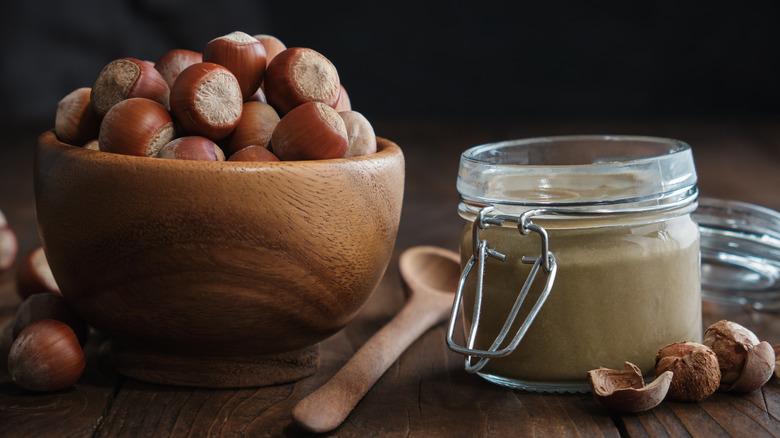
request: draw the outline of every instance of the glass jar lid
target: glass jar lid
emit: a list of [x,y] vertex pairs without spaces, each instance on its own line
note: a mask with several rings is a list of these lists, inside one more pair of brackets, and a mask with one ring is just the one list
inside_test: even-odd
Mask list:
[[701,277],[703,298],[715,301],[743,305],[749,305],[759,310],[780,311],[780,214],[776,211],[749,203],[701,197],[697,208],[692,215],[699,226],[701,237]]
[[635,207],[642,204],[658,205],[689,197],[694,192],[697,179],[691,150],[687,143],[671,139],[640,136],[619,136],[586,135],[582,136],[557,136],[514,140],[487,144],[470,148],[462,154],[456,187],[465,203],[479,205],[502,205],[531,207],[552,205],[570,207],[629,204]]

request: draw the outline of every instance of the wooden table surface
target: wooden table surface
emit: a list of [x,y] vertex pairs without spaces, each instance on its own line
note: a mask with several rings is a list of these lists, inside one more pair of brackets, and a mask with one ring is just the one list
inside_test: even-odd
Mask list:
[[[751,202],[780,210],[780,119],[738,119],[713,119],[502,121],[374,121],[376,132],[397,142],[405,152],[407,167],[405,200],[394,256],[382,282],[357,319],[321,345],[321,366],[315,375],[295,383],[262,388],[215,390],[153,385],[125,378],[112,371],[100,349],[100,339],[93,339],[87,347],[88,363],[84,376],[73,388],[55,393],[32,393],[19,389],[10,380],[5,365],[10,343],[9,324],[19,303],[11,271],[0,276],[0,362],[0,435],[7,437],[64,436],[301,436],[306,434],[292,424],[290,412],[295,403],[328,380],[366,340],[394,315],[405,301],[397,270],[398,255],[406,248],[426,243],[455,250],[461,221],[456,213],[458,196],[454,185],[460,152],[473,145],[499,140],[544,135],[592,133],[605,134],[639,134],[679,138],[693,145],[702,194]],[[743,395],[718,393],[699,403],[665,402],[649,412],[626,415],[612,412],[597,402],[591,394],[536,394],[496,386],[463,371],[463,357],[449,351],[444,342],[445,328],[443,324],[431,330],[411,346],[370,391],[333,436],[702,436],[780,436],[780,379],[773,378],[762,390]],[[3,128],[6,135],[0,145],[0,207],[20,239],[20,254],[39,246],[32,193],[32,152],[37,134],[49,127],[32,124]],[[736,307],[704,303],[704,325],[725,318],[740,322],[771,343],[780,343],[780,315]]]

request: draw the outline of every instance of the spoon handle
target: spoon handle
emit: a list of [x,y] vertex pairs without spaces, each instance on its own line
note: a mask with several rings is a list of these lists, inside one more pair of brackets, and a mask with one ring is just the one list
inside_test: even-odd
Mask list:
[[400,312],[386,325],[371,337],[340,370],[324,385],[298,403],[292,413],[295,422],[308,431],[319,433],[328,432],[339,426],[373,385],[395,361],[416,339],[433,326],[443,321],[449,316],[450,307],[428,303],[424,296],[413,295]]

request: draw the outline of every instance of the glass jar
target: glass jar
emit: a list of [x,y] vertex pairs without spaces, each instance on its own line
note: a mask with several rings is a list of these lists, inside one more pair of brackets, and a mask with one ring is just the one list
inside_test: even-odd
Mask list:
[[[646,376],[652,375],[655,355],[661,347],[680,340],[702,341],[699,228],[690,215],[697,207],[696,173],[690,146],[677,140],[635,136],[563,136],[501,142],[474,147],[462,153],[457,185],[461,198],[459,213],[466,221],[461,237],[462,274],[446,338],[451,349],[466,355],[466,369],[498,384],[534,391],[587,391],[586,372],[601,366],[622,370],[625,360],[637,364]],[[466,333],[462,344],[455,341],[454,330],[457,320],[462,320]]]

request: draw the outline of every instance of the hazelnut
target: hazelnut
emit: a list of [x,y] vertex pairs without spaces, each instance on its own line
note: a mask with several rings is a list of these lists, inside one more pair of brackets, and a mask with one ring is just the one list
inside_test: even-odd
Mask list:
[[173,140],[162,147],[158,154],[158,158],[171,159],[207,161],[224,161],[225,157],[223,151],[212,141],[204,137],[196,136],[185,136]]
[[298,47],[294,47],[285,50],[277,55],[269,65],[266,71],[264,81],[264,90],[268,103],[272,105],[282,117],[296,107],[307,102],[321,102],[333,108],[336,104],[340,91],[339,77],[335,66],[323,55],[311,49]]
[[83,347],[86,343],[89,331],[87,324],[81,319],[69,305],[64,297],[61,295],[50,293],[38,293],[30,296],[20,304],[16,312],[12,325],[12,336],[15,340],[23,330],[35,322],[45,319],[52,319],[66,323],[73,330]]
[[719,387],[721,375],[716,354],[710,348],[703,344],[692,342],[677,342],[662,348],[658,353],[655,360],[655,376],[657,377],[667,371],[674,372],[668,394],[669,399],[680,401],[699,401],[713,394]]
[[266,68],[266,51],[264,45],[255,38],[243,32],[237,31],[214,39],[208,42],[203,51],[203,61],[219,64],[231,71],[239,83],[243,99],[247,99],[254,95],[261,85]]
[[12,267],[18,254],[18,239],[12,229],[6,225],[0,224],[0,273],[7,271]]
[[106,114],[101,123],[98,144],[102,151],[128,155],[143,156],[155,156],[164,145],[174,138],[176,134],[172,118],[167,110],[157,102],[143,98],[131,98],[122,101],[113,106]]
[[256,145],[264,147],[268,147],[272,134],[280,119],[273,107],[265,103],[257,101],[250,101],[243,104],[242,114],[241,119],[233,132],[223,140],[222,144],[226,154],[229,156],[239,150],[251,145]]
[[279,161],[279,159],[269,150],[262,146],[252,145],[241,149],[231,155],[228,161],[258,162],[263,161]]
[[761,342],[753,332],[741,325],[732,321],[722,320],[709,326],[705,333],[704,344],[711,348],[717,356],[721,373],[720,390],[736,392],[751,392],[763,386],[771,377],[775,367],[775,355],[771,346],[766,342]]
[[146,98],[157,102],[168,109],[169,97],[169,88],[163,77],[154,67],[152,63],[132,58],[120,58],[109,63],[103,68],[92,87],[90,99],[97,114],[101,117],[105,115],[111,107],[123,100],[130,98]]
[[270,63],[275,56],[283,51],[287,49],[286,45],[280,40],[276,37],[271,35],[263,34],[254,35],[254,38],[261,42],[265,49],[266,55],[266,62]]
[[59,140],[64,143],[76,146],[81,146],[89,141],[97,138],[100,124],[100,119],[91,104],[90,98],[91,88],[84,87],[76,89],[59,101],[57,108],[55,119],[55,126],[54,130]]
[[21,298],[26,300],[30,295],[41,293],[50,293],[61,294],[60,290],[55,280],[48,263],[46,256],[42,247],[38,247],[26,255],[21,261],[16,273],[16,285],[18,294]]
[[178,76],[183,70],[191,65],[202,62],[202,54],[194,51],[183,49],[173,49],[163,54],[155,63],[155,67],[160,73],[170,89]]
[[11,346],[8,356],[8,368],[11,379],[18,385],[23,388],[36,391],[58,391],[71,386],[78,381],[82,374],[86,364],[85,355],[73,330],[65,323],[51,319],[44,319],[33,323],[24,329],[14,341]]
[[348,147],[344,157],[351,157],[367,155],[375,153],[377,149],[376,137],[373,128],[370,123],[361,113],[354,111],[343,111],[339,113],[345,123],[347,133],[348,143]]
[[340,90],[338,99],[336,104],[334,108],[339,112],[348,111],[352,109],[350,99],[348,94],[346,90],[342,84],[340,84]]
[[346,128],[344,121],[334,109],[320,102],[308,102],[296,107],[282,118],[272,133],[271,142],[272,151],[281,161],[341,158],[347,150],[348,144]]
[[215,142],[224,138],[234,130],[242,115],[242,109],[243,99],[240,86],[235,76],[227,68],[214,63],[205,62],[191,65],[181,72],[171,89],[171,97],[170,101],[171,111],[176,120],[187,135],[196,135],[206,137]]
[[651,409],[660,404],[668,392],[673,376],[673,372],[665,371],[646,387],[641,372],[637,366],[629,362],[625,362],[623,371],[619,371],[602,367],[588,372],[588,382],[597,399],[606,406],[612,409],[625,412],[641,412]]

